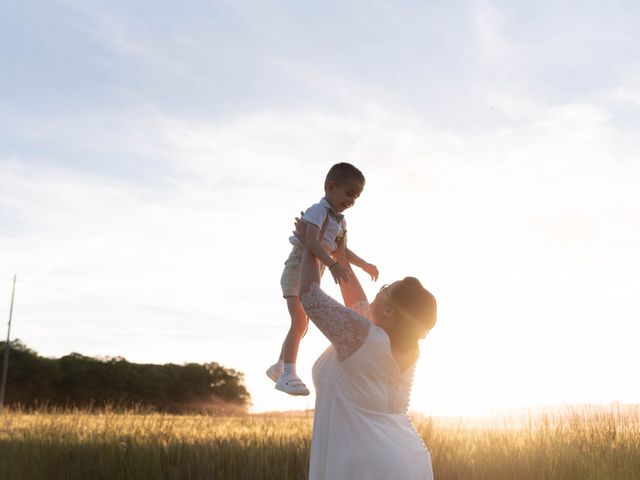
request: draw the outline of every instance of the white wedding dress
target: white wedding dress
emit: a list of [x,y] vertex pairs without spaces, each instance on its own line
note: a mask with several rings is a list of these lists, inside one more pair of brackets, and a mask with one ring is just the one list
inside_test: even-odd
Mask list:
[[319,357],[312,369],[316,395],[309,480],[433,480],[433,474],[429,452],[406,414],[415,364],[402,373],[391,353],[388,335],[371,321],[370,305],[364,301],[354,306],[354,310],[345,307],[324,293],[316,284],[311,291],[300,296],[306,312],[323,333],[332,341],[332,345]]

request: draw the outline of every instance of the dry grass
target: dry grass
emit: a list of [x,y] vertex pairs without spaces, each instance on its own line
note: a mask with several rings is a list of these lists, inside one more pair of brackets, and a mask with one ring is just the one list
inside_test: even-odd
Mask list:
[[[305,479],[307,470],[312,419],[309,413],[299,416],[267,415],[226,417],[199,415],[179,416],[138,411],[118,412],[45,411],[30,413],[13,410],[0,414],[0,479],[59,479]],[[623,410],[587,408],[531,416],[487,420],[414,418],[418,430],[431,452],[436,480],[590,480],[640,480],[640,412],[636,407]]]
[[430,429],[419,429],[431,451],[436,479],[441,480],[512,480],[640,480],[640,411],[637,407],[623,409],[584,407],[518,417],[483,420],[425,420]]

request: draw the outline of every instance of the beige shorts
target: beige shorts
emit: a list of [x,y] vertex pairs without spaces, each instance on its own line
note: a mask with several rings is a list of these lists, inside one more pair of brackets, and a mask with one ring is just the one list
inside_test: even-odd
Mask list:
[[[282,273],[281,280],[281,286],[284,298],[291,297],[298,297],[299,295],[302,257],[303,249],[294,246],[291,252],[284,264],[285,266]],[[325,268],[325,264],[320,264],[320,277],[322,277]]]

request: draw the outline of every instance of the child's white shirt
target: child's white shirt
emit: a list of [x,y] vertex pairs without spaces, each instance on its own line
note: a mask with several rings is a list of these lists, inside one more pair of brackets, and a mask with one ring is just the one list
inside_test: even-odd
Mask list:
[[[326,218],[327,220],[321,239],[319,243],[326,252],[334,252],[337,248],[337,244],[336,239],[343,234],[346,229],[346,220],[339,221],[335,216],[329,214],[329,210],[333,210],[326,198],[322,198],[319,203],[313,205],[306,210],[302,218],[306,222],[315,225],[321,230]],[[291,244],[297,247],[302,247],[302,245],[296,236],[291,236],[289,240]]]

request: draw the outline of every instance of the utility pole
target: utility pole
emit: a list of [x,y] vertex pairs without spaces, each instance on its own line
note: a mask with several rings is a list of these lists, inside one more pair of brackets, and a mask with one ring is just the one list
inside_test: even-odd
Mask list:
[[8,367],[10,346],[10,336],[11,324],[15,293],[16,275],[14,274],[13,280],[13,284],[10,308],[8,325],[7,338],[5,345],[2,376],[0,387],[0,409],[2,409],[4,405],[6,387],[8,371]]

